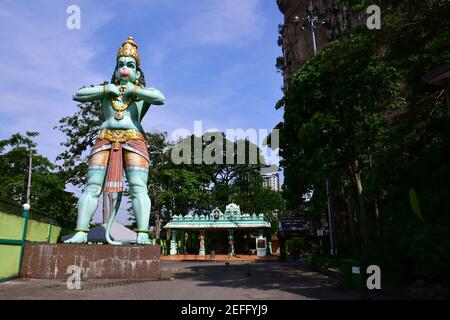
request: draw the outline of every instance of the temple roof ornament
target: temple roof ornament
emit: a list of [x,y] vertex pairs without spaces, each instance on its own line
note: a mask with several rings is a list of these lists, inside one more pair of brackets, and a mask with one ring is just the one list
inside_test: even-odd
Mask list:
[[174,215],[169,223],[167,223],[163,228],[172,229],[194,229],[217,228],[222,229],[251,228],[268,228],[272,225],[264,219],[264,214],[257,215],[256,213],[249,214],[247,213],[241,214],[240,208],[236,203],[232,203],[226,206],[225,214],[219,208],[215,208],[210,214],[200,214],[190,212],[184,216],[180,215]]
[[235,213],[235,214],[239,213],[239,214],[241,213],[240,208],[237,204],[233,203],[231,203],[226,206],[226,208],[225,213],[227,214],[231,214]]
[[223,213],[222,212],[219,208],[215,208],[212,212],[210,216],[215,219],[221,219],[219,218],[223,217]]

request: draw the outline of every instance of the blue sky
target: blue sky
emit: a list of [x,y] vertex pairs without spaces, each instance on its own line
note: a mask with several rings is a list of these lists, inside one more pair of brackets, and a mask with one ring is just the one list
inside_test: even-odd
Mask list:
[[[282,77],[275,69],[275,59],[282,53],[277,44],[277,26],[283,19],[274,0],[177,0],[79,1],[44,1],[2,0],[0,15],[0,59],[3,73],[0,82],[2,105],[0,109],[0,140],[14,133],[32,130],[40,132],[38,151],[53,161],[63,149],[59,144],[64,137],[53,128],[61,117],[73,114],[76,110],[76,103],[71,100],[72,94],[83,85],[97,84],[110,79],[114,67],[117,50],[123,41],[130,35],[134,37],[139,47],[142,68],[145,73],[147,85],[160,89],[167,98],[166,105],[151,107],[142,124],[147,131],[154,129],[170,133],[179,128],[193,129],[194,121],[203,120],[203,129],[272,129],[282,118],[282,110],[276,111],[273,107],[281,96]],[[66,27],[67,7],[74,4],[81,8],[81,30],[70,30]]]

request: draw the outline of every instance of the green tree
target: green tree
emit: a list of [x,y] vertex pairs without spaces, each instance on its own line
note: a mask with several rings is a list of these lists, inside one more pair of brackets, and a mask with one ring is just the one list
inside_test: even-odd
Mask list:
[[[443,90],[425,84],[422,79],[423,75],[450,59],[450,23],[447,17],[450,10],[450,1],[340,1],[364,9],[370,4],[381,5],[383,17],[381,30],[369,30],[364,26],[355,29],[334,41],[305,63],[292,79],[289,90],[276,107],[284,107],[283,123],[279,123],[282,163],[285,175],[285,189],[283,193],[289,207],[294,210],[306,206],[310,215],[319,217],[326,212],[325,178],[331,176],[333,184],[333,199],[337,214],[338,236],[342,240],[352,237],[353,245],[350,250],[340,250],[341,254],[358,256],[368,262],[376,261],[390,276],[407,281],[418,277],[449,284],[448,270],[450,243],[445,235],[450,229],[448,201],[448,180],[449,176],[448,157],[450,125]],[[416,191],[421,210],[423,221],[414,214],[410,204],[409,191],[412,187]],[[310,202],[304,205],[300,195],[307,191],[314,191]]]
[[52,218],[62,225],[70,225],[76,221],[76,198],[72,193],[65,191],[65,182],[59,175],[51,161],[37,152],[37,145],[32,139],[39,134],[36,132],[27,132],[25,136],[18,133],[14,134],[8,139],[0,140],[0,198],[4,201],[20,207],[22,203],[26,202],[27,183],[28,179],[29,150],[31,149],[32,153],[32,173],[31,196],[30,200],[32,216],[40,215]]
[[101,125],[103,121],[102,118],[103,111],[99,101],[82,103],[77,105],[78,109],[76,113],[70,116],[63,117],[59,121],[59,125],[54,128],[59,130],[65,135],[66,139],[59,144],[66,148],[55,160],[63,162],[58,166],[67,182],[79,187],[86,183],[88,164],[88,156],[87,152],[93,147]]

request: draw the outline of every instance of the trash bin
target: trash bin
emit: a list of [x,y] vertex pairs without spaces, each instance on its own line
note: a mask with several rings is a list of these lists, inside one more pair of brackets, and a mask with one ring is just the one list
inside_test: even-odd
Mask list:
[[210,258],[211,260],[215,260],[215,251],[211,251],[210,254]]
[[342,260],[340,264],[340,268],[342,273],[343,279],[343,285],[345,288],[357,290],[365,290],[364,275],[364,271],[361,262],[354,260],[346,259],[348,260]]

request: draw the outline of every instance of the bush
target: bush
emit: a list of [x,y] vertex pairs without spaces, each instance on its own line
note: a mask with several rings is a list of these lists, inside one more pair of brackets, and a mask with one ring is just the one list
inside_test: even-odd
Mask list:
[[290,255],[294,257],[298,257],[304,253],[305,249],[305,241],[303,238],[295,237],[287,241],[287,250],[289,254]]

